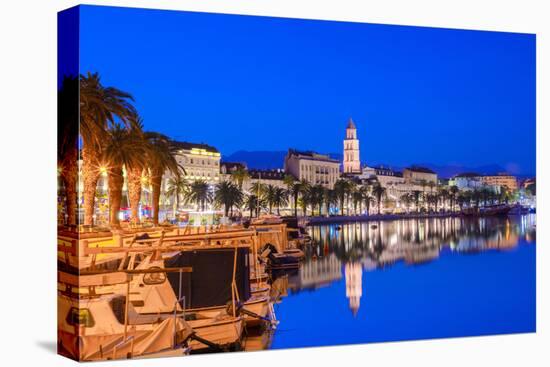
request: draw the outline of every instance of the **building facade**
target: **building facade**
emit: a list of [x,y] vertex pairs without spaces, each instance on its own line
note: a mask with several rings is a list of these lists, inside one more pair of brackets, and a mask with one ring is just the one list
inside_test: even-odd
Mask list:
[[360,152],[359,147],[359,141],[357,137],[357,130],[355,125],[352,119],[350,117],[346,130],[346,136],[343,142],[343,172],[346,174],[361,174]]
[[257,169],[253,169],[248,171],[249,175],[249,179],[243,183],[243,189],[247,192],[252,193],[252,189],[256,183],[260,183],[264,185],[270,185],[281,188],[286,189],[286,185],[284,182],[285,173],[283,169],[263,170]]
[[403,172],[403,177],[406,183],[414,184],[418,184],[425,181],[425,182],[430,183],[437,184],[438,180],[437,179],[437,175],[435,172],[428,168],[416,166],[412,166],[404,169]]
[[474,173],[463,173],[456,175],[450,179],[449,184],[451,186],[456,186],[460,190],[472,190],[479,189],[483,187],[483,183],[480,174]]
[[285,172],[292,175],[299,180],[304,180],[313,185],[319,184],[332,189],[335,183],[338,179],[340,175],[340,162],[331,158],[327,155],[324,155],[313,152],[305,152],[289,149],[289,150],[285,158],[284,167]]
[[518,189],[518,185],[516,177],[506,173],[502,173],[495,175],[485,175],[481,177],[483,184],[488,186],[507,187],[509,191],[514,191]]
[[220,163],[221,155],[218,149],[209,145],[175,141],[172,143],[176,151],[176,161],[185,169],[185,173],[184,177],[190,182],[199,180],[203,180],[214,185],[220,181]]

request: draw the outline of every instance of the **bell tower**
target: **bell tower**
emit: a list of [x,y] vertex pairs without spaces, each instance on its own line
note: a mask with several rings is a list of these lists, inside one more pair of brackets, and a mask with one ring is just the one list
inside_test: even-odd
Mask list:
[[346,136],[343,142],[344,146],[343,157],[343,172],[352,174],[357,173],[361,173],[360,157],[359,152],[359,141],[357,138],[357,130],[355,125],[352,119],[350,117],[346,130]]

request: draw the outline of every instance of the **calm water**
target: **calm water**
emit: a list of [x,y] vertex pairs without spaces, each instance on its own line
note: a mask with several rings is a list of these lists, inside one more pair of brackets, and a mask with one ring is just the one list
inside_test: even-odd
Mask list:
[[271,343],[272,349],[314,346],[510,333],[535,332],[535,215],[526,215],[504,218],[462,219],[458,218],[410,220],[345,224],[337,231],[338,225],[322,225],[309,228],[315,244],[307,253],[307,259],[298,272],[278,278],[274,284],[287,294],[275,308],[280,323]]

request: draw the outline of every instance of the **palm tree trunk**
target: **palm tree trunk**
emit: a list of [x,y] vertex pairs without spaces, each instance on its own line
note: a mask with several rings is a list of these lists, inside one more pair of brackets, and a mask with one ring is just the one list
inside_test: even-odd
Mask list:
[[95,200],[97,184],[100,174],[98,169],[98,165],[96,157],[96,151],[89,148],[83,147],[82,152],[82,172],[84,187],[83,191],[84,207],[84,225],[93,225],[93,217],[95,210]]
[[122,198],[122,190],[124,181],[123,176],[122,167],[115,167],[111,169],[110,168],[108,184],[109,190],[109,194],[110,224],[112,228],[120,228],[120,221],[118,215],[120,210]]
[[77,221],[76,215],[77,211],[78,190],[77,186],[78,176],[78,170],[76,149],[73,154],[67,155],[66,158],[62,164],[62,178],[65,186],[66,200],[67,222],[68,225],[76,225]]
[[154,226],[159,224],[159,213],[160,201],[161,187],[163,172],[160,170],[152,169],[151,179],[152,197],[152,217]]
[[131,221],[134,223],[139,223],[139,214],[138,212],[142,189],[141,183],[142,169],[140,168],[134,168],[127,171],[128,192],[129,202],[131,210]]

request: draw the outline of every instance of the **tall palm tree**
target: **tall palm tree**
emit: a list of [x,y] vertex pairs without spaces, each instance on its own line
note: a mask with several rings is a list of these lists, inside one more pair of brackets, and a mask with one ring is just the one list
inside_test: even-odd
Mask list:
[[373,194],[376,198],[378,207],[378,214],[382,213],[381,212],[381,206],[382,200],[385,196],[386,194],[386,190],[380,183],[377,183],[373,186],[372,190]]
[[175,157],[176,150],[171,144],[169,138],[164,135],[154,132],[145,132],[144,137],[148,143],[147,154],[148,167],[150,172],[150,177],[152,192],[152,205],[153,213],[152,218],[155,225],[159,225],[160,198],[162,181],[163,175],[167,172],[177,177],[184,170],[178,163]]
[[408,214],[410,210],[410,205],[414,200],[414,198],[412,194],[410,193],[406,193],[402,195],[401,195],[400,199],[405,205],[405,207],[407,211]]
[[254,194],[247,194],[245,200],[245,207],[249,210],[249,214],[250,220],[253,216],[253,213],[256,213],[256,217],[258,214],[259,202],[258,197]]
[[132,119],[137,113],[131,103],[133,99],[131,95],[115,88],[102,86],[98,73],[90,73],[80,76],[80,135],[82,139],[82,174],[84,185],[84,225],[92,225],[95,205],[95,192],[100,173],[100,164],[99,159],[102,153],[104,143],[109,134],[108,129],[118,121],[127,127],[131,127]]
[[268,183],[265,187],[265,198],[267,202],[269,210],[269,214],[272,214],[272,209],[273,207],[276,203],[277,187],[273,185],[269,184]]
[[449,188],[450,204],[451,211],[454,211],[455,202],[456,202],[459,190],[457,186],[452,186]]
[[189,189],[186,193],[186,197],[185,198],[188,202],[196,204],[198,208],[202,211],[206,210],[206,205],[212,202],[212,193],[207,182],[203,180],[196,180],[190,184]]
[[294,181],[290,187],[288,189],[288,196],[292,198],[292,200],[294,211],[294,216],[297,217],[298,205],[298,200],[304,188],[304,187],[301,182],[298,182]]
[[239,167],[239,168],[232,172],[231,174],[231,178],[238,186],[241,191],[244,183],[250,179],[250,176],[247,170],[243,167]]
[[349,189],[349,181],[345,179],[339,179],[335,182],[334,186],[334,190],[339,203],[340,209],[340,215],[344,215],[344,208],[345,200],[346,200]]
[[232,211],[233,206],[240,206],[243,201],[243,193],[241,189],[236,184],[226,181],[224,181],[217,184],[215,190],[214,199],[215,203],[219,205],[224,207],[224,214],[226,217],[229,216],[230,209]]
[[174,197],[173,217],[176,218],[177,212],[180,202],[180,198],[184,197],[189,187],[187,180],[181,175],[177,175],[170,178],[167,182],[167,189],[165,193],[168,197]]
[[57,158],[58,170],[64,187],[67,219],[67,224],[74,225],[77,223],[77,200],[78,194],[77,190],[78,172],[78,147],[79,123],[78,119],[79,113],[79,82],[77,77],[65,77],[59,90],[57,95],[58,111],[57,129],[58,133],[57,138]]
[[136,133],[132,129],[128,129],[118,124],[114,124],[109,130],[109,133],[105,140],[100,161],[107,167],[109,195],[109,203],[110,225],[114,228],[118,228],[120,224],[118,214],[120,210],[122,198],[122,191],[124,182],[123,169],[125,167],[141,165],[146,159],[146,150],[141,140]]
[[422,194],[422,192],[418,190],[413,190],[412,192],[414,200],[416,212],[418,213],[420,210],[420,198]]
[[326,209],[326,214],[328,215],[330,214],[331,206],[337,203],[337,200],[336,195],[334,190],[326,188],[324,188],[323,193],[323,199]]
[[290,191],[291,187],[296,183],[296,179],[292,175],[288,174],[284,174],[286,175],[283,178],[283,182],[287,188],[287,191]]
[[277,215],[280,215],[280,209],[282,206],[286,206],[288,203],[288,196],[287,192],[284,188],[278,187],[275,189],[274,198],[274,204],[277,211]]
[[312,216],[314,212],[314,208],[317,207],[318,209],[318,215],[321,216],[322,214],[322,207],[324,199],[324,190],[325,190],[324,186],[320,185],[321,184],[312,185],[309,191],[310,199],[309,201],[312,208]]
[[[136,160],[130,165],[126,166],[126,174],[128,198],[131,211],[131,221],[134,223],[139,223],[139,205],[141,198],[143,177],[145,170],[147,167],[147,159],[140,160]],[[141,118],[138,115],[134,116],[132,121],[135,143],[137,144],[141,144],[148,154],[149,145],[143,133],[143,123]]]

